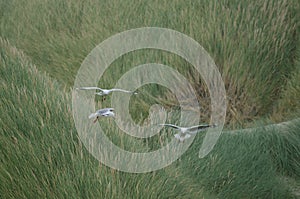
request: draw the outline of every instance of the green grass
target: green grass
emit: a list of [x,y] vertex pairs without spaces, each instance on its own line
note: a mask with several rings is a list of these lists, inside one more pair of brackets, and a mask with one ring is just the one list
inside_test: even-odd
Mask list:
[[[280,94],[287,84],[287,80],[293,74],[295,69],[294,61],[298,37],[299,17],[297,13],[299,9],[298,3],[289,1],[246,1],[241,2],[232,0],[228,2],[210,1],[195,2],[191,1],[173,1],[170,5],[169,1],[151,2],[143,0],[133,2],[116,0],[111,2],[101,1],[97,3],[90,1],[83,2],[79,1],[66,2],[43,0],[45,1],[3,1],[3,11],[0,24],[1,29],[0,35],[25,52],[39,69],[46,72],[68,87],[73,85],[74,78],[79,67],[85,56],[99,43],[110,36],[122,31],[139,27],[152,26],[169,28],[174,29],[190,36],[200,43],[210,54],[218,65],[225,83],[229,100],[227,118],[233,124],[241,124],[245,121],[252,121],[262,116],[268,116],[272,111],[275,102],[280,98]],[[173,55],[161,55],[148,57],[150,53],[146,52],[132,56],[115,62],[120,67],[126,65],[133,67],[135,63],[156,62],[170,63],[186,73],[199,94],[206,91],[205,85],[194,71],[190,69],[186,63],[173,58]],[[115,75],[124,71],[114,71]],[[117,80],[109,79],[110,83]]]
[[[135,198],[140,197],[145,198],[186,197],[202,195],[208,197],[200,188],[191,193],[187,192],[195,185],[185,183],[189,179],[183,179],[182,175],[175,173],[176,169],[171,166],[163,170],[145,174],[133,174],[120,172],[102,165],[89,154],[78,138],[74,124],[72,120],[70,95],[62,91],[59,84],[37,70],[17,49],[10,46],[8,42],[1,40],[1,87],[5,89],[1,94],[1,112],[6,114],[1,120],[1,137],[0,192],[2,198],[64,198]],[[137,147],[131,144],[130,138],[123,136],[122,141],[126,146]]]
[[218,192],[219,198],[288,198],[293,196],[288,193],[290,187],[282,180],[281,176],[288,176],[299,181],[300,177],[300,166],[299,157],[300,159],[299,130],[300,121],[299,119],[286,126],[282,125],[271,126],[266,129],[251,129],[248,131],[238,130],[234,132],[230,131],[225,131],[221,137],[213,150],[209,155],[202,159],[192,158],[198,155],[199,151],[199,146],[202,142],[203,136],[198,136],[187,155],[182,158],[181,165],[183,172],[188,175],[202,185],[213,192]]
[[[250,132],[239,130],[235,133],[224,133],[211,153],[203,159],[198,159],[198,151],[203,139],[203,135],[198,135],[190,149],[178,160],[171,165],[161,170],[144,174],[133,174],[117,171],[101,164],[89,154],[79,139],[72,118],[70,89],[73,85],[77,71],[82,61],[95,46],[110,36],[128,29],[150,26],[170,28],[191,36],[205,48],[215,61],[222,75],[226,88],[228,105],[225,130],[247,126],[259,127],[269,123],[285,121],[300,117],[300,66],[300,43],[299,2],[282,0],[250,1],[178,1],[138,1],[120,0],[94,2],[90,0],[85,1],[33,0],[2,0],[0,4],[0,53],[1,75],[0,110],[2,114],[0,121],[0,198],[192,198],[291,198],[299,196],[300,168],[300,155],[299,120],[285,127],[279,126],[269,129],[257,129]],[[125,55],[114,61],[99,82],[99,86],[112,87],[124,73],[137,65],[147,63],[160,63],[171,66],[187,77],[197,93],[202,112],[209,112],[201,117],[202,122],[210,122],[210,100],[206,85],[190,64],[178,56],[157,50],[139,50]],[[136,122],[143,122],[147,119],[151,105],[158,103],[165,107],[168,112],[177,113],[179,109],[178,102],[172,93],[161,86],[153,84],[139,88],[140,97],[131,100],[131,113]],[[164,131],[150,139],[136,139],[126,135],[115,126],[111,127],[106,121],[101,121],[101,125],[110,132],[109,137],[114,143],[130,151],[150,151],[161,147],[173,135],[168,131]],[[178,115],[174,114],[169,120],[176,123]],[[109,96],[103,106],[111,104]]]
[[[291,119],[295,118],[300,116],[300,83],[299,85],[300,79],[300,49],[298,48],[296,53],[296,57],[294,61],[295,67],[295,71],[294,69],[293,73],[287,82],[286,86],[281,95],[280,99],[278,100],[273,112],[273,119],[277,121]],[[298,45],[299,46],[300,44],[300,40],[299,38]]]

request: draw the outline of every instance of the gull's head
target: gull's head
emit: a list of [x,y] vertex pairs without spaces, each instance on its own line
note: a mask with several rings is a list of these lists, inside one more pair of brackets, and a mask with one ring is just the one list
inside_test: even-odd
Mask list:
[[115,119],[115,115],[114,110],[112,107],[105,115],[109,117],[114,117]]
[[115,113],[111,111],[109,113],[110,118],[111,117],[115,117]]

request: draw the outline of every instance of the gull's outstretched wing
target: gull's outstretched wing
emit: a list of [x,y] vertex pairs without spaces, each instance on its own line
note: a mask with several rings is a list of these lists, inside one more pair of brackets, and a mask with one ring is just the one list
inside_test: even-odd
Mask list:
[[165,126],[174,128],[179,130],[182,129],[178,126],[171,124],[158,124],[161,126]]
[[123,90],[125,89],[123,89],[114,88],[109,90],[114,91],[116,91],[128,93],[133,93],[133,91]]
[[213,127],[210,125],[206,124],[204,125],[200,125],[189,127],[188,130],[190,133],[197,133],[197,131],[203,131],[209,128],[209,127]]
[[98,90],[102,91],[104,90],[98,87],[80,87],[75,89],[80,90]]

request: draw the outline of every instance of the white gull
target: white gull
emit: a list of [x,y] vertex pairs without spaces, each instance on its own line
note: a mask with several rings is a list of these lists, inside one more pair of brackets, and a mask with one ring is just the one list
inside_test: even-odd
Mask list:
[[200,125],[189,127],[182,127],[171,124],[159,124],[160,126],[171,127],[180,132],[174,135],[174,137],[180,141],[182,142],[187,139],[191,137],[192,134],[196,134],[197,132],[204,131],[211,127],[216,127],[216,125],[207,125],[209,124]]
[[95,118],[95,120],[93,122],[95,123],[99,118],[100,117],[114,117],[115,115],[113,111],[115,110],[112,108],[103,108],[105,109],[100,109],[96,111],[96,112],[89,115],[89,119]]
[[101,96],[102,96],[110,94],[112,92],[122,92],[126,93],[137,94],[137,92],[127,90],[116,88],[108,89],[104,89],[97,87],[82,87],[78,88],[75,89],[79,90],[95,90],[99,92],[94,93]]

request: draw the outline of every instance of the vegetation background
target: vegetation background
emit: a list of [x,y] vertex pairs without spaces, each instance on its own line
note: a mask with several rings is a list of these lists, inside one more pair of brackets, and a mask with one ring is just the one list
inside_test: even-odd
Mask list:
[[[1,86],[0,121],[0,198],[198,198],[300,198],[300,123],[299,119],[300,113],[300,1],[272,0],[245,1],[231,0],[172,1],[162,0],[147,1],[111,0],[87,1],[73,0],[0,0],[0,82]],[[77,71],[84,59],[93,48],[107,38],[117,33],[130,29],[150,26],[174,29],[193,38],[202,45],[215,61],[222,75],[226,88],[228,103],[225,131],[212,152],[203,159],[198,159],[198,151],[204,136],[199,134],[187,152],[178,160],[171,165],[161,170],[143,174],[124,173],[105,166],[91,156],[78,138],[71,111],[71,91]],[[197,92],[202,108],[204,122],[209,122],[210,110],[210,99],[206,86],[199,76],[187,62],[172,54],[156,50],[141,50],[124,55],[114,62],[105,73],[98,86],[113,87],[122,74],[139,64],[150,63],[162,63],[173,67],[186,76]],[[169,112],[178,112],[179,107],[176,99],[170,91],[152,83],[139,89],[141,95],[131,100],[131,115],[138,123],[147,119],[150,106],[156,103],[163,105]],[[145,141],[135,139],[125,135],[115,126],[101,120],[101,125],[110,132],[109,136],[117,144],[124,145],[128,150],[149,151],[161,147],[160,139],[167,141],[172,135],[168,130]],[[110,97],[101,106],[109,105]],[[258,128],[268,124],[275,124],[262,128]]]

